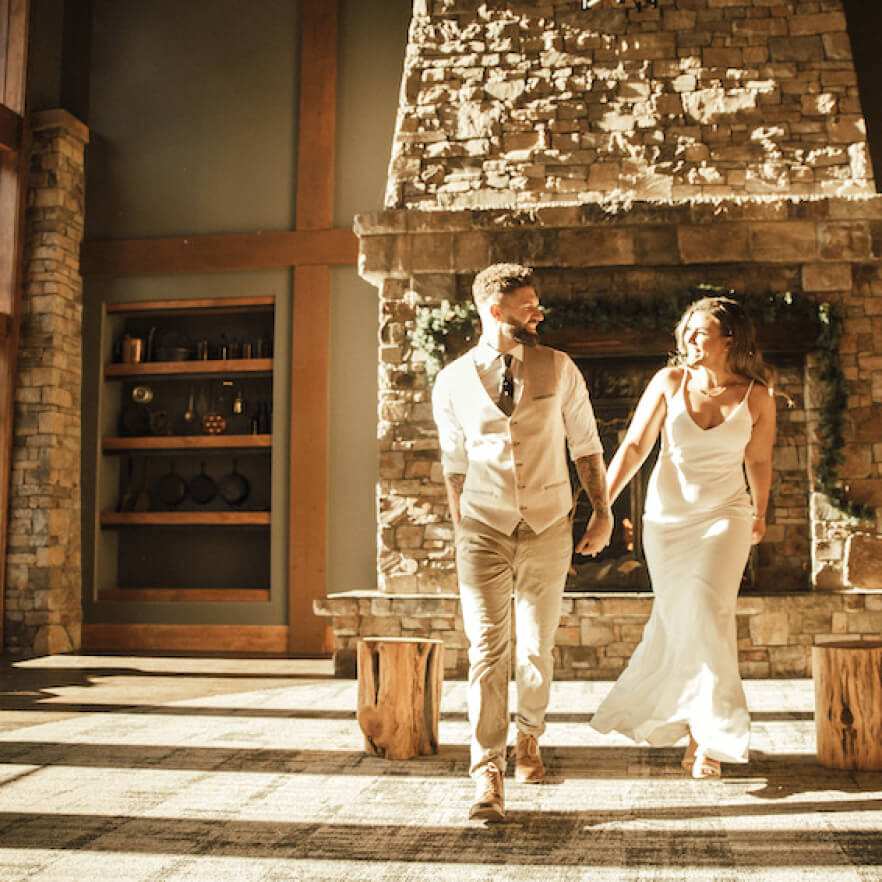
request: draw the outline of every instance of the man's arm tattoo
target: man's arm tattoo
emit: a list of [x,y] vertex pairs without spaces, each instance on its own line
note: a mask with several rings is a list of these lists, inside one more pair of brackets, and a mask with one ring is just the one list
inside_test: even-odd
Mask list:
[[445,475],[445,483],[452,522],[454,526],[458,525],[461,519],[460,508],[460,500],[463,490],[465,478],[464,474],[454,474]]
[[606,476],[606,471],[601,454],[593,454],[578,458],[575,463],[580,481],[588,496],[597,519],[607,519],[611,516]]

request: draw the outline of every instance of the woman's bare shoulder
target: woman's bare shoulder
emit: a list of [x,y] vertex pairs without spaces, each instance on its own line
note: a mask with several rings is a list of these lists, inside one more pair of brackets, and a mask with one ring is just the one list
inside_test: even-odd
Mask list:
[[674,366],[666,366],[658,371],[650,381],[649,386],[659,393],[661,393],[668,397],[678,389],[683,379],[685,368]]
[[774,388],[758,381],[755,382],[750,390],[748,402],[749,408],[756,418],[762,415],[773,414],[776,408]]

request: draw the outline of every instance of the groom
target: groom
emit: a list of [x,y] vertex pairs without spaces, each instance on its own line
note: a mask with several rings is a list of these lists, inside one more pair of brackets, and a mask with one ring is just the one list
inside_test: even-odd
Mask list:
[[464,625],[469,644],[468,708],[472,732],[470,774],[477,784],[470,819],[502,820],[504,816],[503,778],[508,725],[512,592],[515,599],[517,708],[516,781],[530,783],[541,782],[545,774],[537,740],[542,733],[553,673],[552,653],[563,588],[573,551],[569,512],[572,498],[565,448],[566,443],[594,512],[576,551],[594,555],[608,545],[613,524],[608,497],[602,449],[584,379],[568,355],[537,344],[537,326],[543,319],[530,268],[514,264],[496,264],[478,273],[472,291],[483,329],[478,345],[439,372],[433,392],[433,411],[439,434],[443,470],[455,536],[457,568]]

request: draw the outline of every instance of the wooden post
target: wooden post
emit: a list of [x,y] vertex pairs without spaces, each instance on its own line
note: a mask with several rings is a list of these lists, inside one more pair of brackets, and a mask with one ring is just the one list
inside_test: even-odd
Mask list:
[[438,753],[438,727],[443,679],[443,641],[433,639],[381,638],[360,639],[357,650],[358,686],[358,722],[365,736],[365,750],[369,753],[391,759],[407,759],[413,756]]
[[815,691],[815,714],[818,761],[825,766],[844,769],[882,770],[882,642],[838,642],[813,646],[812,660]]

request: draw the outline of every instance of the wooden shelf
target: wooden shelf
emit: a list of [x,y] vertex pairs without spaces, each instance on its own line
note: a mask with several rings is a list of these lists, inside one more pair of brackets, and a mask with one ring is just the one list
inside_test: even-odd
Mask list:
[[271,511],[239,511],[217,512],[182,511],[178,512],[107,512],[100,514],[101,527],[154,526],[269,526],[271,522]]
[[272,312],[276,299],[272,296],[254,296],[252,297],[220,298],[211,298],[179,300],[135,301],[131,302],[106,304],[107,314],[113,314],[130,316],[145,315],[157,312],[163,312],[175,316],[194,314],[222,314]]
[[153,377],[184,375],[188,376],[203,375],[222,375],[231,376],[241,374],[271,374],[273,367],[273,358],[254,358],[250,359],[224,359],[179,361],[128,363],[114,363],[105,365],[104,372],[106,378]]
[[194,450],[202,451],[211,450],[245,450],[252,449],[268,453],[272,446],[272,436],[268,434],[250,435],[221,435],[182,436],[150,436],[122,437],[110,436],[102,438],[102,450],[107,453],[122,452],[147,452],[177,450],[187,451]]
[[162,588],[131,588],[125,589],[111,588],[99,590],[99,601],[123,603],[162,602],[270,602],[270,589],[244,589],[222,588],[199,589],[193,588],[180,589]]

